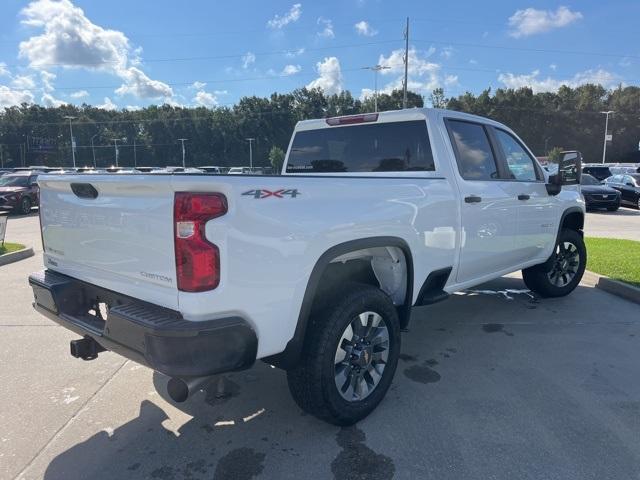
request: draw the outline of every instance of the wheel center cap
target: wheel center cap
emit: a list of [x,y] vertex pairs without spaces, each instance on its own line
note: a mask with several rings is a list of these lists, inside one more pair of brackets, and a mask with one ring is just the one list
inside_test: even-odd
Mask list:
[[352,359],[352,363],[357,366],[362,367],[366,367],[370,364],[372,356],[371,347],[361,347],[357,348],[353,351],[354,358]]

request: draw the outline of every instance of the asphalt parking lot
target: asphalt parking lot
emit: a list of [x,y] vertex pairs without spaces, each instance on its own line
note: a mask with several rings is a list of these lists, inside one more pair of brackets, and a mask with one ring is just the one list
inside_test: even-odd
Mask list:
[[[433,306],[416,309],[409,332],[403,335],[403,355],[391,390],[377,411],[354,427],[339,429],[303,414],[290,397],[284,373],[260,362],[251,370],[230,375],[212,383],[183,406],[172,405],[154,390],[167,379],[112,353],[104,353],[95,361],[85,362],[69,357],[68,342],[76,336],[35,313],[31,308],[32,294],[26,280],[28,273],[42,268],[38,217],[11,217],[7,239],[33,245],[37,256],[0,268],[0,343],[0,478],[49,479],[112,479],[125,478],[178,479],[394,478],[479,479],[623,479],[640,477],[640,319],[637,305],[583,285],[566,299],[534,299],[517,276],[503,278]],[[621,214],[588,214],[587,235],[623,232],[615,218],[634,219],[628,234],[640,238],[640,212],[624,209]]]

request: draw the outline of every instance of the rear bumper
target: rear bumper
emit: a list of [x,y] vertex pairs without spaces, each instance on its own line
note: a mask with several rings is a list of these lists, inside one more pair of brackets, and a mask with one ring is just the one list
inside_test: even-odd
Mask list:
[[[257,336],[246,321],[239,317],[232,317],[196,322],[183,319],[179,312],[145,302],[45,269],[28,277],[34,292],[34,308],[52,320],[82,336],[89,336],[105,348],[170,376],[182,377],[203,376],[248,368],[255,362],[257,349]],[[100,302],[109,306],[105,320],[91,312]]]

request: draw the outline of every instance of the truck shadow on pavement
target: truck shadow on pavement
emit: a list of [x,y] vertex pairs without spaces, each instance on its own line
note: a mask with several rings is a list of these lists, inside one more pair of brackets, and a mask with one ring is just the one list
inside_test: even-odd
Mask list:
[[[433,478],[514,478],[541,478],[609,478],[613,471],[624,476],[637,473],[638,455],[607,429],[607,418],[595,420],[583,404],[590,399],[576,401],[556,377],[550,351],[561,349],[563,366],[579,360],[576,376],[589,375],[599,358],[573,345],[572,335],[580,337],[585,330],[573,331],[577,322],[566,313],[594,290],[581,286],[567,299],[540,300],[526,290],[520,278],[502,278],[452,297],[447,302],[415,310],[409,332],[403,335],[403,350],[392,386],[380,407],[356,426],[343,429],[323,423],[299,410],[289,395],[285,373],[260,362],[251,370],[231,374],[209,384],[184,404],[171,404],[191,417],[175,431],[169,428],[173,409],[153,396],[141,402],[138,416],[110,432],[102,431],[61,453],[49,463],[44,478],[51,480],[78,478],[106,479],[127,478],[177,479],[326,478],[348,479]],[[621,412],[624,416],[635,417],[640,409],[640,394],[632,409]],[[153,382],[161,393],[167,378],[154,373]],[[592,445],[583,444],[590,438],[601,439]],[[605,381],[598,389],[614,388]],[[640,429],[637,419],[632,421],[637,433]],[[627,393],[617,394],[629,401]],[[147,386],[131,385],[132,390]]]

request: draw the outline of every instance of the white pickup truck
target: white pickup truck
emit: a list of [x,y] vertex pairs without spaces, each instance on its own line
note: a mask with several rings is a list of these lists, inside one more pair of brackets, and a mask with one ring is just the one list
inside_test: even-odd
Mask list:
[[457,112],[431,109],[408,110],[304,121],[297,123],[281,175],[157,174],[81,174],[40,176],[41,218],[45,270],[30,276],[36,310],[83,337],[71,343],[72,355],[87,360],[108,349],[170,376],[169,393],[176,402],[184,400],[214,374],[249,368],[258,359],[285,369],[292,395],[301,408],[331,423],[346,425],[362,419],[376,407],[390,386],[400,354],[401,331],[407,327],[412,307],[444,300],[453,293],[521,269],[526,285],[541,296],[565,296],[577,286],[586,265],[586,252],[582,237],[585,207],[579,191],[580,155],[564,159],[556,176],[545,172],[521,140],[509,128],[491,120]]

